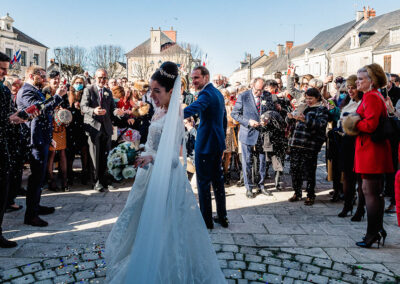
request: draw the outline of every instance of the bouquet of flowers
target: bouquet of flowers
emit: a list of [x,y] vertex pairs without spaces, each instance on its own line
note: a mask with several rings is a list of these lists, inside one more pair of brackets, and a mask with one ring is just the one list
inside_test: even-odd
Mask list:
[[136,158],[140,152],[138,148],[134,143],[130,142],[125,142],[112,149],[108,155],[107,161],[107,165],[109,173],[117,180],[132,178],[136,176],[136,171],[133,165]]

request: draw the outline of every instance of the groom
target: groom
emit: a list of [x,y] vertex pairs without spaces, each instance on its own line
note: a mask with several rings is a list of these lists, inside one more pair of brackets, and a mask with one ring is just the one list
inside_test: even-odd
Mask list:
[[[200,114],[200,124],[198,128],[195,146],[195,163],[197,179],[200,209],[208,229],[213,229],[213,220],[224,227],[228,227],[228,222],[226,210],[226,205],[224,184],[221,160],[225,146],[225,133],[227,122],[224,99],[221,93],[209,82],[210,78],[209,72],[204,66],[199,66],[194,68],[191,75],[192,81],[196,91],[200,91],[198,95],[198,100],[194,102],[184,109],[184,119],[196,115]],[[210,186],[211,182],[213,187],[217,210],[217,217],[212,218],[212,210]]]

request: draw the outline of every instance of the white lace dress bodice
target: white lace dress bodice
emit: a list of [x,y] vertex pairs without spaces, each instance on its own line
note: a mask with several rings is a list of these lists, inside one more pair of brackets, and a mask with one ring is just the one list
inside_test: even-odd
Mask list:
[[[138,228],[140,222],[147,222],[141,219],[144,210],[158,210],[151,206],[151,200],[145,200],[154,165],[150,164],[146,167],[138,170],[134,183],[125,205],[106,242],[106,255],[107,275],[106,279],[108,283],[142,283],[151,284],[148,279],[143,280],[140,272],[145,271],[147,275],[155,275],[150,282],[159,283],[197,283],[227,283],[219,266],[216,255],[185,171],[179,162],[172,163],[172,171],[169,180],[167,200],[165,200],[167,207],[166,213],[159,222],[164,228],[159,236],[159,242],[162,246],[160,256],[152,267],[143,267],[141,262],[142,256],[136,252],[134,257],[135,239],[144,234]],[[165,121],[165,116],[156,112],[155,117],[149,128],[148,137],[142,157],[150,154],[155,160]],[[142,248],[138,251],[150,251],[154,244],[150,243],[144,243],[148,248]],[[150,204],[147,208],[144,204]]]

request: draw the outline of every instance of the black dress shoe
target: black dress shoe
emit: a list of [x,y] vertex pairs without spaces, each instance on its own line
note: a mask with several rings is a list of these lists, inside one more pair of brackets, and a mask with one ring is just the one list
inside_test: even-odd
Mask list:
[[229,224],[229,222],[227,218],[228,217],[220,218],[216,216],[214,216],[213,219],[214,222],[220,224],[222,227],[227,228]]
[[50,207],[44,206],[39,205],[39,207],[38,214],[41,215],[47,215],[51,214],[55,212],[55,208],[54,207]]
[[211,223],[207,224],[206,225],[207,229],[211,229],[210,230],[214,229],[214,225],[212,221]]
[[9,248],[16,247],[17,245],[17,243],[13,241],[7,240],[7,239],[3,237],[5,236],[0,235],[0,247],[3,248]]
[[25,217],[24,224],[25,224],[38,227],[43,227],[48,226],[48,223],[39,217],[34,217],[29,219]]

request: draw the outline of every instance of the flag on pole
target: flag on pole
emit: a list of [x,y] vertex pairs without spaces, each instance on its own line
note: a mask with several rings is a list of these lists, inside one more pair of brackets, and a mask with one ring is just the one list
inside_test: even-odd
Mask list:
[[11,65],[17,62],[19,62],[19,61],[21,57],[20,48],[15,54],[10,62]]
[[207,52],[206,54],[202,64],[205,68],[206,65],[207,59]]

